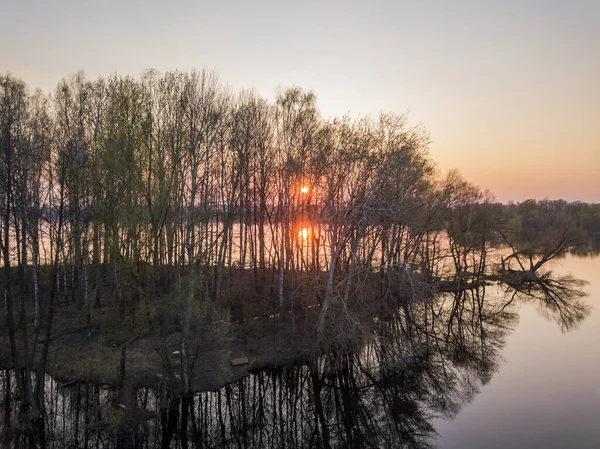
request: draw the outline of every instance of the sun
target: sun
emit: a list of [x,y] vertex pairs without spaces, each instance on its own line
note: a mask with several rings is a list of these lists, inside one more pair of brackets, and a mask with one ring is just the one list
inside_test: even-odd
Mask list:
[[302,186],[300,190],[300,192],[306,194],[304,193],[308,193],[309,189],[309,187],[307,186]]
[[309,230],[305,227],[298,232],[299,239],[306,241],[308,238],[309,234]]

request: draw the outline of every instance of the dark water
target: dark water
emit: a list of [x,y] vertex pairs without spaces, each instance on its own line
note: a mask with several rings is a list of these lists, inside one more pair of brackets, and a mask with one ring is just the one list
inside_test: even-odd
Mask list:
[[[185,398],[174,398],[163,391],[141,390],[125,405],[119,392],[102,386],[80,385],[61,388],[49,378],[48,384],[46,435],[47,447],[129,448],[134,447],[207,448],[211,447],[262,448],[344,447],[401,448],[439,447],[444,448],[599,448],[600,440],[600,316],[593,308],[600,297],[600,258],[568,258],[558,261],[553,268],[557,275],[568,272],[591,283],[582,289],[591,294],[583,299],[576,283],[549,284],[549,291],[531,289],[518,292],[503,285],[439,297],[433,304],[410,304],[393,319],[377,322],[377,333],[356,353],[325,356],[313,365],[259,373],[216,391]],[[0,424],[6,447],[22,447],[25,441],[14,398],[14,385],[4,373],[0,380]]]

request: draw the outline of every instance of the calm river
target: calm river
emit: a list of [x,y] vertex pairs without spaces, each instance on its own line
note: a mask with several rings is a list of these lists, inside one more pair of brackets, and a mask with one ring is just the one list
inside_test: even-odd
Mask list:
[[593,310],[575,329],[564,331],[537,302],[530,303],[522,301],[516,307],[519,317],[515,330],[507,335],[499,369],[454,419],[435,419],[434,425],[439,435],[437,442],[439,449],[470,448],[526,448],[561,449],[566,448],[595,449],[600,447],[600,257],[575,257],[571,255],[552,264],[555,273],[569,273],[590,283],[582,288],[590,295],[583,299]]

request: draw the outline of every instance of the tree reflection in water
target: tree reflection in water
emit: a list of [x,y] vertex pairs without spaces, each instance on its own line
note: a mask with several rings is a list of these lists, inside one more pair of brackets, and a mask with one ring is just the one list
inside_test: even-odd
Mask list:
[[[512,307],[521,299],[533,299],[566,330],[573,329],[590,311],[582,301],[581,282],[570,278],[553,279],[547,275],[531,283],[506,284],[506,295],[486,295],[486,287],[441,295],[431,302],[417,302],[400,308],[394,317],[376,320],[373,338],[360,349],[351,353],[327,354],[310,364],[273,371],[262,371],[213,392],[175,398],[162,391],[138,389],[134,400],[126,405],[120,400],[123,392],[95,385],[78,385],[62,388],[49,377],[47,401],[46,440],[48,447],[122,448],[137,447],[207,448],[214,447],[265,448],[364,448],[430,448],[435,431],[430,422],[436,416],[452,417],[490,380],[500,363],[501,352],[507,333],[514,328],[517,316]],[[21,447],[25,442],[23,429],[18,422],[15,397],[14,376],[4,372],[0,380],[5,447]]]
[[579,324],[591,311],[590,306],[582,300],[587,295],[582,289],[586,282],[569,276],[553,277],[551,273],[547,273],[527,282],[511,283],[506,284],[507,293],[512,295],[511,301],[507,302],[507,306],[516,298],[525,301],[534,301],[538,306],[540,313],[547,318],[555,321],[561,328],[563,332],[575,329]]

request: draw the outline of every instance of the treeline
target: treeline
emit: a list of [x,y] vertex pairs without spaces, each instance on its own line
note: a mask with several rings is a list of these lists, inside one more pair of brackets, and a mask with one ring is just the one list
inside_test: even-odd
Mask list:
[[534,241],[550,229],[569,227],[578,234],[580,241],[578,246],[573,250],[577,252],[598,252],[600,248],[600,204],[592,204],[580,202],[569,203],[563,200],[538,200],[530,199],[516,204],[512,203],[501,206],[501,215],[503,219],[503,227],[514,235],[515,240],[524,244]]
[[[306,284],[306,273],[328,274],[319,294],[326,304],[342,286],[347,300],[357,273],[369,267],[412,266],[430,270],[431,232],[445,228],[448,210],[463,203],[476,204],[483,196],[452,173],[441,186],[433,179],[434,166],[427,153],[428,137],[423,129],[408,127],[405,117],[388,114],[376,118],[322,120],[313,93],[294,88],[280,92],[272,104],[249,90],[234,95],[209,72],[160,74],[150,71],[138,79],[116,76],[89,81],[80,74],[62,81],[51,95],[28,91],[23,82],[8,75],[1,78],[1,176],[2,252],[7,283],[11,275],[10,265],[19,266],[22,286],[29,285],[37,305],[39,267],[54,265],[53,288],[71,292],[84,310],[99,304],[104,293],[116,298],[122,323],[148,297],[169,291],[176,284],[183,296],[215,302],[232,290],[232,271],[247,271],[239,285],[252,286],[259,296],[276,296],[282,306],[291,292]],[[346,287],[335,284],[341,272],[347,280]],[[30,267],[32,281],[25,278],[25,267]]]

